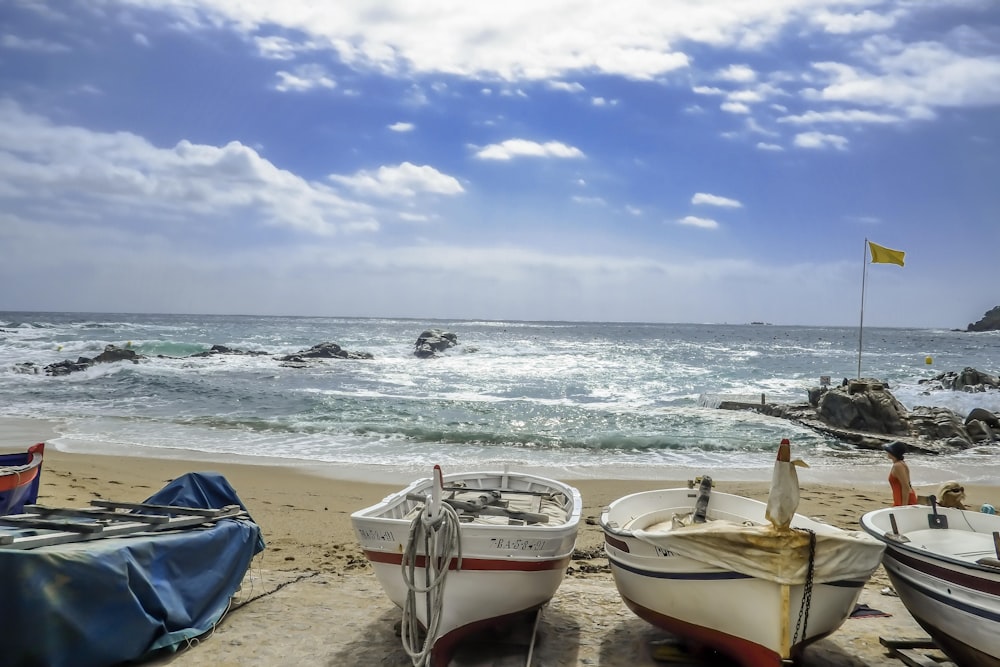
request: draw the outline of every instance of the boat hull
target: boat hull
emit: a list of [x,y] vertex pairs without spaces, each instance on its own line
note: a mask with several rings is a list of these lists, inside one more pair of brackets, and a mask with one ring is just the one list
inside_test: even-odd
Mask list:
[[[737,559],[721,545],[714,558],[701,559],[688,555],[700,551],[687,541],[700,538],[685,528],[655,530],[674,515],[692,511],[696,494],[684,488],[634,494],[613,502],[601,516],[606,551],[618,590],[625,604],[640,617],[692,644],[716,649],[745,667],[771,667],[798,656],[807,645],[836,631],[850,615],[870,575],[878,565],[883,545],[864,536],[855,545],[845,531],[796,515],[794,523],[823,534],[815,546],[818,577],[812,581],[783,576],[768,577],[752,568],[742,570]],[[688,528],[715,533],[712,544],[725,545],[730,527],[737,533],[747,530],[751,544],[764,520],[766,504],[728,494],[712,493],[708,518],[722,520]],[[861,550],[860,556],[848,556],[841,578],[821,551],[827,549]],[[780,549],[771,556],[781,559],[784,553]]]
[[0,455],[0,516],[23,513],[25,504],[35,503],[38,496],[44,449],[44,443],[39,443],[30,447],[26,452]]
[[[440,667],[447,665],[456,646],[463,638],[485,628],[502,626],[522,615],[543,606],[554,596],[565,575],[575,544],[582,504],[578,491],[568,485],[532,475],[509,473],[464,473],[444,476],[445,485],[466,484],[474,488],[513,488],[528,493],[556,492],[566,498],[566,519],[548,524],[521,525],[460,523],[461,559],[452,558],[440,602],[436,636],[431,642],[431,666]],[[398,607],[405,608],[409,592],[402,566],[410,532],[414,499],[428,492],[431,480],[419,480],[407,488],[386,498],[379,504],[351,514],[356,535],[386,596]],[[417,592],[415,598],[416,621],[428,628],[427,595]],[[419,549],[415,559],[417,583],[422,582],[422,570],[426,565],[423,551]]]
[[[996,560],[992,540],[992,531],[1000,531],[1000,518],[954,509],[938,509],[936,513],[946,518],[950,528],[930,528],[928,520],[931,510],[926,507],[913,506],[880,510],[864,515],[861,526],[876,538],[886,542],[883,564],[900,599],[916,622],[928,632],[942,650],[961,667],[1000,667],[1000,568],[983,565],[978,562],[981,558]],[[898,533],[891,528],[890,513],[895,521]],[[895,537],[899,533],[906,541]]]
[[625,604],[637,615],[652,624],[696,644],[712,647],[748,667],[760,667],[776,665],[799,654],[805,646],[830,634],[840,627],[853,611],[865,583],[864,579],[814,585],[803,632],[799,617],[802,606],[804,585],[787,586],[715,568],[708,568],[682,557],[672,557],[676,562],[672,568],[659,561],[642,568],[633,560],[627,564],[609,557],[616,585]]

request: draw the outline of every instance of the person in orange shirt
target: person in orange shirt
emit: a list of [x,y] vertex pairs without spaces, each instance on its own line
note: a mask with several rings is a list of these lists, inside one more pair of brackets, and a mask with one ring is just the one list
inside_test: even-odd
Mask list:
[[918,502],[917,495],[912,487],[910,479],[910,472],[907,464],[904,460],[906,451],[906,445],[898,440],[882,446],[892,464],[888,479],[893,495],[893,506],[912,505]]

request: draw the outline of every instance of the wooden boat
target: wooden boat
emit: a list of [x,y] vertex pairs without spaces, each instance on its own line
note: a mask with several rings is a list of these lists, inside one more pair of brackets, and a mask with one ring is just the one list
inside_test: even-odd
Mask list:
[[44,443],[39,443],[32,446],[25,452],[18,452],[7,454],[0,454],[0,516],[22,512],[25,504],[33,503],[37,501],[44,450]]
[[916,505],[881,509],[865,514],[861,519],[862,529],[886,545],[883,563],[895,590],[911,615],[928,633],[945,653],[961,667],[1000,667],[1000,516],[967,510],[937,507],[932,496],[931,507]]
[[798,503],[797,479],[786,451],[780,451],[768,503],[711,490],[711,478],[703,477],[698,488],[677,488],[636,493],[614,501],[603,511],[600,522],[605,534],[605,549],[618,590],[625,604],[637,615],[694,646],[714,649],[746,667],[772,667],[799,656],[805,646],[834,632],[849,617],[864,586],[879,564],[884,545],[861,532],[844,530],[794,513]]
[[531,474],[512,472],[473,472],[444,475],[436,465],[432,477],[420,479],[372,506],[353,513],[351,519],[358,540],[388,598],[403,610],[402,641],[415,665],[446,667],[458,642],[467,635],[486,628],[503,625],[521,615],[539,609],[552,598],[563,579],[575,545],[582,506],[580,494],[573,486]]

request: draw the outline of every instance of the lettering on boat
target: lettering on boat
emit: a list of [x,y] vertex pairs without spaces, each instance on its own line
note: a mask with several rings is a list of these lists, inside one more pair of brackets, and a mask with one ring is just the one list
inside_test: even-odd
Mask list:
[[673,557],[677,555],[668,549],[663,548],[658,546],[654,546],[657,556],[662,557]]
[[496,538],[489,538],[494,548],[500,550],[531,551],[545,549],[548,545],[549,540],[541,539],[509,538],[504,538],[494,537]]
[[396,542],[395,538],[392,531],[387,529],[362,528],[358,528],[358,533],[362,540],[369,541]]

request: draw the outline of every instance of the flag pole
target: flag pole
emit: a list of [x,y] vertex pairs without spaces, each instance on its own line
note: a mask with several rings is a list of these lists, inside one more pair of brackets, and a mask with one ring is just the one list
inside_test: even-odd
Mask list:
[[863,326],[864,313],[865,289],[868,245],[868,241],[865,237],[865,247],[863,255],[863,272],[862,279],[861,302],[858,351],[858,364],[857,379],[861,380],[861,362],[862,348]]

